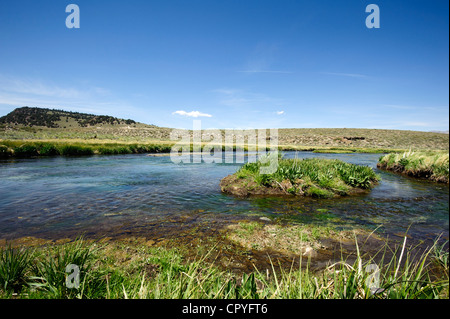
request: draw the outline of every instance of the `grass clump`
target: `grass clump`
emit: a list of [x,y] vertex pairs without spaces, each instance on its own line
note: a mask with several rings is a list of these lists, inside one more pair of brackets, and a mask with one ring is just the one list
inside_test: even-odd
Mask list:
[[[247,163],[240,168],[235,174],[235,179],[223,179],[221,185],[223,191],[233,193],[233,189],[237,189],[235,184],[240,184],[241,187],[249,186],[258,191],[258,187],[281,191],[282,193],[309,196],[321,198],[326,198],[338,195],[347,195],[358,190],[366,190],[372,188],[380,179],[378,175],[369,167],[356,165],[333,159],[321,159],[317,158],[305,159],[286,159],[278,158],[278,166],[275,172],[271,174],[261,174],[261,167],[266,160],[262,159],[256,162]],[[231,188],[227,183],[234,184]]]
[[13,153],[15,157],[29,157],[38,156],[39,154],[37,148],[33,145],[29,145],[25,144],[14,148],[13,151],[15,153]]
[[56,156],[60,155],[60,150],[54,145],[50,143],[45,143],[40,147],[39,154],[41,156]]
[[92,155],[94,154],[94,150],[92,148],[83,146],[73,145],[64,145],[60,150],[60,154],[64,156],[77,156]]
[[25,249],[18,249],[14,248],[10,245],[4,248],[2,246],[0,249],[0,291],[2,290],[5,292],[17,291],[26,283],[28,270],[31,258],[31,254],[29,250]]
[[402,154],[388,154],[379,158],[377,165],[379,168],[405,174],[409,176],[421,178],[426,178],[430,180],[438,182],[449,183],[449,155],[448,151],[417,151],[415,152],[411,150]]
[[[448,298],[448,274],[441,272],[441,278],[434,278],[430,270],[430,259],[433,249],[428,249],[418,256],[414,253],[414,249],[407,249],[405,240],[402,246],[391,252],[392,257],[386,259],[387,253],[380,250],[381,260],[377,261],[372,257],[360,255],[358,244],[356,241],[357,254],[354,262],[348,262],[343,260],[333,264],[326,268],[314,282],[315,286],[308,289],[316,298],[361,299],[431,299]],[[312,281],[308,285],[313,286]]]
[[[93,297],[99,292],[94,290],[102,290],[100,280],[95,274],[94,265],[94,261],[93,246],[86,245],[81,238],[72,243],[69,243],[63,246],[55,246],[42,252],[38,255],[35,263],[32,268],[34,275],[30,277],[30,286],[42,292],[51,298],[71,298],[80,297],[79,292],[75,289],[69,288],[66,283],[67,271],[66,267],[69,265],[75,265],[78,267],[80,276],[79,281],[82,285],[83,293]],[[106,286],[103,284],[103,291]]]
[[122,146],[124,147],[99,147],[98,149],[98,153],[102,155],[113,155],[124,154],[128,154],[132,152],[130,149],[131,148],[126,147]]

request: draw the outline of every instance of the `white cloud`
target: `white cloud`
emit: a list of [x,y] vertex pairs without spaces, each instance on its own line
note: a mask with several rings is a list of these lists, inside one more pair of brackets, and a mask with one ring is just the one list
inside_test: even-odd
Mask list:
[[277,115],[281,115],[284,114],[284,111],[277,111],[276,113]]
[[200,111],[195,111],[187,112],[183,110],[179,110],[172,113],[173,115],[177,114],[182,116],[193,117],[195,118],[200,117],[212,117],[212,115],[204,113],[198,112]]

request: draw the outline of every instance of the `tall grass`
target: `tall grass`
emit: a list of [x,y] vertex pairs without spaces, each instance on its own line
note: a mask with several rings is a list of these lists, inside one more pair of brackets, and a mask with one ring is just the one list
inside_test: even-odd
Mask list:
[[377,262],[373,257],[362,255],[356,242],[356,255],[353,262],[350,262],[343,257],[341,261],[334,263],[318,273],[310,270],[307,260],[300,259],[300,264],[307,263],[305,268],[285,270],[281,268],[279,272],[275,271],[274,263],[272,263],[272,278],[256,269],[257,278],[263,288],[257,292],[259,297],[270,298],[297,299],[425,299],[448,298],[448,272],[441,267],[441,277],[433,279],[430,270],[430,257],[436,244],[426,250],[419,256],[415,256],[414,250],[408,249],[405,243],[392,252],[392,257],[386,260],[386,247],[379,251],[382,255]]
[[1,142],[0,149],[0,158],[17,157],[22,158],[26,157],[49,156],[78,156],[101,155],[133,154],[146,153],[169,153],[171,149],[172,144],[144,144],[110,143],[101,143],[66,141],[51,142],[6,140]]
[[[94,265],[93,252],[93,247],[84,244],[83,238],[65,245],[53,247],[40,255],[33,267],[34,276],[30,277],[31,281],[29,283],[31,287],[37,288],[44,292],[51,298],[70,298],[79,297],[87,293],[86,290],[90,291],[97,280],[92,275],[91,269]],[[74,289],[69,289],[66,284],[66,267],[69,265],[78,265],[80,273],[81,292]],[[91,296],[95,297],[95,293]]]
[[[18,292],[17,298],[100,298],[127,299],[156,298],[161,299],[214,298],[253,299],[263,298],[304,299],[403,299],[428,298],[448,298],[448,269],[440,262],[444,248],[436,243],[418,255],[412,247],[407,247],[406,242],[392,250],[389,246],[379,250],[377,261],[371,256],[361,255],[359,244],[355,240],[356,252],[352,262],[343,257],[340,261],[328,266],[320,272],[313,272],[309,267],[309,260],[305,260],[300,256],[300,267],[287,269],[278,266],[276,261],[271,262],[271,269],[263,271],[256,268],[253,272],[238,274],[219,269],[213,262],[208,262],[206,258],[209,253],[193,259],[185,259],[177,249],[167,249],[159,247],[133,247],[133,260],[126,263],[117,256],[130,247],[115,246],[111,243],[107,246],[100,246],[94,243],[89,244],[81,240],[55,247],[44,247],[37,252],[26,252],[22,249],[19,254],[13,255],[17,251],[9,247],[1,251],[0,278],[11,278],[6,286],[3,281],[0,290],[0,297],[7,298],[11,297],[11,290]],[[65,268],[68,263],[79,265],[81,270],[80,288],[71,290],[65,286]]]
[[89,155],[93,155],[94,153],[93,149],[89,147],[80,146],[76,145],[65,145],[60,148],[60,155],[67,156],[78,156]]
[[27,278],[27,274],[30,264],[31,258],[31,254],[29,250],[25,249],[20,249],[14,248],[10,245],[4,248],[0,246],[0,290],[7,292],[18,290],[26,283]]
[[380,157],[377,166],[380,168],[406,174],[410,176],[417,177],[427,178],[434,181],[448,183],[449,181],[449,155],[448,151],[411,151],[411,150],[402,154],[390,154]]

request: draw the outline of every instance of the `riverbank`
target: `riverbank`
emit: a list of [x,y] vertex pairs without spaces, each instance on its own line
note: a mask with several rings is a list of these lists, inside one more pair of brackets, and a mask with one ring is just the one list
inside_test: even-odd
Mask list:
[[[79,139],[53,140],[0,140],[0,158],[28,158],[58,156],[80,156],[103,155],[134,154],[142,154],[146,153],[153,154],[169,154],[176,142],[154,140],[146,143],[130,142],[119,142],[112,140],[101,140],[95,139],[85,140]],[[406,150],[400,149],[357,148],[351,147],[336,147],[332,148],[322,147],[298,146],[280,145],[278,151],[310,151],[320,153],[375,153],[398,152],[403,152]],[[222,151],[228,151],[228,146],[221,146]],[[231,149],[236,151],[238,146],[232,144]],[[241,149],[248,152],[248,147],[244,145]],[[187,147],[193,152],[194,148],[192,144]],[[208,144],[204,143],[202,147]]]
[[413,177],[426,179],[437,182],[445,183],[449,184],[449,153],[445,151],[411,151],[411,150],[402,154],[388,154],[380,158],[377,164],[378,168],[391,171]]
[[[0,158],[25,158],[45,156],[79,156],[102,155],[133,154],[151,153],[158,154],[168,154],[176,142],[164,139],[149,139],[145,141],[137,139],[125,140],[110,138],[106,139],[94,138],[74,138],[38,139],[33,137],[29,139],[0,139]],[[338,144],[333,146],[327,142],[322,144],[310,145],[309,143],[301,144],[278,144],[278,151],[309,151],[317,153],[332,153],[337,154],[356,153],[371,153],[375,154],[390,153],[403,153],[408,151],[409,147],[401,148],[367,144],[362,145],[346,144]],[[232,144],[234,145],[220,145],[219,147],[222,151],[226,151],[230,149],[237,150],[250,151],[247,145]],[[438,145],[430,140],[430,145],[443,147],[440,141]],[[208,151],[211,146],[207,143],[202,143],[201,148],[208,146]],[[187,147],[192,151],[195,150],[192,144]],[[266,149],[269,150],[268,144]]]
[[133,154],[152,153],[169,153],[173,144],[168,144],[156,142],[148,143],[119,143],[110,141],[86,140],[33,140],[29,141],[15,140],[0,140],[0,158],[13,158],[11,157],[21,158],[57,156],[78,156],[101,155]]
[[[250,272],[236,273],[219,266],[211,257],[220,255],[217,246],[204,246],[202,252],[195,256],[187,256],[184,247],[155,246],[144,239],[128,238],[120,241],[79,239],[54,241],[36,240],[27,245],[22,241],[21,245],[3,246],[0,250],[0,298],[45,299],[61,298],[108,299],[221,299],[232,298],[255,299],[259,298],[308,299],[371,299],[448,298],[448,254],[437,243],[417,256],[412,248],[405,244],[396,247],[391,257],[385,256],[388,246],[380,247],[379,252],[382,258],[375,265],[372,256],[362,253],[363,242],[354,242],[355,254],[351,260],[343,252],[339,261],[328,265],[320,271],[313,271],[309,268],[308,257],[301,255],[297,260],[299,267],[281,268],[274,255],[269,268],[255,268]],[[77,265],[80,276],[77,282],[73,276],[66,280],[73,270],[66,273],[66,265]],[[379,272],[373,273],[374,265]],[[242,224],[237,227],[250,228]]]

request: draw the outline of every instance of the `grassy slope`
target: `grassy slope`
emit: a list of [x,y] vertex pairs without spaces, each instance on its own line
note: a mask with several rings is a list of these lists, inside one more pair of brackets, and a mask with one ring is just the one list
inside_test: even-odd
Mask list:
[[[442,133],[390,130],[358,129],[279,129],[279,144],[282,149],[313,150],[349,150],[353,151],[364,150],[368,151],[375,150],[393,150],[404,151],[411,148],[419,150],[438,149],[449,150],[449,135]],[[85,139],[112,140],[118,142],[136,142],[145,143],[157,141],[170,142],[170,134],[173,129],[151,126],[138,123],[134,125],[102,125],[90,127],[76,127],[56,128],[13,126],[0,125],[0,139],[11,140],[20,139],[24,140],[37,139],[41,140],[64,139]]]
[[[19,108],[0,118],[0,140],[39,140],[43,141],[62,140],[66,142],[76,139],[89,140],[93,139],[114,141],[118,143],[156,143],[173,144],[170,138],[171,128],[160,127],[112,117],[40,108]],[[278,129],[279,146],[284,150],[309,150],[337,152],[373,152],[402,151],[410,149],[425,150],[433,149],[438,150],[449,150],[449,134],[440,133],[393,130],[336,128],[290,129]],[[246,132],[234,131],[230,134],[237,136],[250,133]],[[222,137],[231,132],[221,131]],[[266,130],[265,135],[270,137],[270,130]]]
[[284,129],[280,130],[280,144],[295,145],[305,145],[320,146],[328,148],[339,147],[359,148],[396,149],[449,149],[449,135],[441,133],[395,130],[367,129],[326,128],[324,129]]

